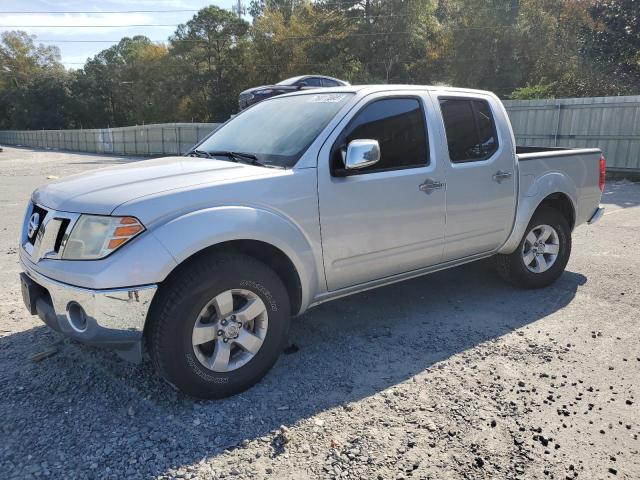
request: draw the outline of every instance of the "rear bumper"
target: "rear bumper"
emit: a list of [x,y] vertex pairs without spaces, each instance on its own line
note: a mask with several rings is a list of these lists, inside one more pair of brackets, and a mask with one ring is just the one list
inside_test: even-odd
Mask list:
[[599,206],[596,210],[592,216],[588,221],[588,224],[593,224],[600,220],[604,214],[605,210],[605,208],[601,206]]
[[44,323],[54,330],[83,343],[113,348],[123,358],[133,361],[140,361],[142,352],[141,345],[143,331],[148,311],[157,289],[157,285],[149,285],[119,289],[101,290],[91,290],[62,283],[41,275],[21,261],[24,272],[20,275],[24,302],[31,315],[38,315]]

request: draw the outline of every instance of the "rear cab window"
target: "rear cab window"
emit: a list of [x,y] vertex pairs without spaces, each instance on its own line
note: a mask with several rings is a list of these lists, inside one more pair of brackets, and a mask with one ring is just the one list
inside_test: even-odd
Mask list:
[[450,160],[454,163],[463,163],[486,160],[492,156],[498,149],[498,141],[495,120],[488,101],[476,98],[450,97],[438,97],[445,128]]

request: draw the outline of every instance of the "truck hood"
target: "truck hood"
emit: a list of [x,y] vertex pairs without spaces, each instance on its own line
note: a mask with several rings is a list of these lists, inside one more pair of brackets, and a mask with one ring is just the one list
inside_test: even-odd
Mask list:
[[160,193],[166,191],[191,187],[196,185],[234,182],[240,179],[266,175],[273,172],[265,168],[219,160],[204,158],[179,156],[140,161],[96,170],[67,177],[38,188],[31,197],[34,202],[52,209],[69,212],[107,215],[111,213],[121,204],[146,196]]

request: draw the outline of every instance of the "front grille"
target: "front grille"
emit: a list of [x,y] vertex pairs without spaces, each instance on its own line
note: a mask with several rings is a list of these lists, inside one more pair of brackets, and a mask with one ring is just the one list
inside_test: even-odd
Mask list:
[[39,206],[34,204],[32,210],[31,215],[29,220],[30,222],[34,214],[38,214],[38,227],[32,233],[30,237],[27,233],[27,241],[32,245],[34,245],[38,232],[44,223],[45,218],[48,212],[47,210]]
[[[28,253],[32,261],[36,263],[42,258],[53,259],[60,259],[64,246],[64,242],[80,215],[75,213],[67,212],[60,212],[53,210],[49,210],[34,204],[28,214],[29,218],[26,219],[27,227],[25,234],[26,237],[22,244],[23,249]],[[39,224],[36,230],[29,235],[29,231],[28,224],[33,218],[34,213],[39,215]]]

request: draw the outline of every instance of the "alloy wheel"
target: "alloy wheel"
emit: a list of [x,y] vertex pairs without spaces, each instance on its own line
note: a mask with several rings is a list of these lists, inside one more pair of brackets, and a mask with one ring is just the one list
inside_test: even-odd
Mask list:
[[228,372],[238,369],[250,361],[259,351],[265,339],[268,328],[268,314],[265,304],[257,294],[248,290],[240,289],[233,289],[222,292],[208,302],[201,311],[194,325],[192,336],[193,351],[201,364],[208,369],[217,372]]
[[559,236],[556,230],[552,227],[548,225],[539,225],[530,230],[525,239],[522,249],[522,255],[524,263],[528,270],[534,273],[543,273],[550,269],[556,261],[559,253],[560,245]]

